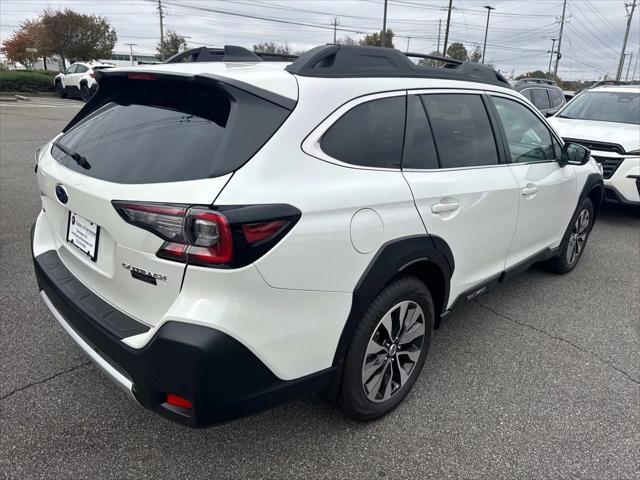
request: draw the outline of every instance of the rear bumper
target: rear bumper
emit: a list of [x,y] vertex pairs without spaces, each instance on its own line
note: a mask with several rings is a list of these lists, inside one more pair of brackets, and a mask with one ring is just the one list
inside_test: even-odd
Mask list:
[[[333,374],[333,368],[293,380],[280,380],[246,347],[228,335],[212,328],[175,321],[166,322],[142,349],[134,349],[124,343],[122,332],[145,330],[146,326],[119,312],[118,322],[108,321],[115,313],[106,312],[104,308],[111,308],[77,281],[62,263],[54,249],[34,257],[34,267],[42,298],[56,319],[73,339],[106,374],[140,404],[174,420],[193,426],[203,426],[236,418],[261,411],[293,399],[322,391],[329,385]],[[165,402],[168,392],[192,400],[193,408],[188,410],[169,405]]]

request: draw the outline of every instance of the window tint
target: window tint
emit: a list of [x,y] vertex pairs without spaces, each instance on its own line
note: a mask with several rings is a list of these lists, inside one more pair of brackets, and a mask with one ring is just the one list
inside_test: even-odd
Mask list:
[[463,94],[435,94],[422,96],[433,131],[438,152],[441,168],[449,168],[491,165],[495,165],[499,163],[495,140],[488,116],[481,97],[477,95]]
[[78,66],[77,64],[73,64],[68,68],[66,72],[67,74],[71,74],[76,73],[76,70]]
[[54,145],[52,155],[63,165],[85,175],[117,183],[136,184],[185,181],[224,175],[240,167],[254,155],[287,118],[289,111],[241,90],[229,86],[223,91],[217,88],[200,86],[191,82],[146,82],[117,80],[106,82],[100,87],[105,103],[68,130],[58,141],[66,150],[78,153],[86,158],[90,168],[85,169]]
[[87,67],[83,65],[77,65],[76,72],[77,73],[83,73],[87,71],[88,71],[88,67]]
[[403,168],[435,169],[439,168],[436,149],[432,134],[423,105],[419,97],[411,94],[408,98],[407,123],[407,131],[405,141],[405,150],[403,156]]
[[564,101],[564,95],[558,91],[556,90],[549,90],[548,92],[551,100],[551,104],[553,108],[556,108],[562,105]]
[[350,110],[334,123],[321,139],[321,148],[327,155],[344,162],[360,166],[395,168],[400,166],[405,125],[405,110],[406,96],[401,96],[370,101],[356,106]]
[[535,89],[531,89],[532,102],[538,109],[542,110],[549,109],[550,105],[549,98],[545,89],[537,88],[533,88]]
[[553,160],[557,158],[552,137],[548,129],[536,115],[523,105],[517,102],[500,97],[493,97],[497,112],[506,134],[512,161],[516,163]]
[[520,92],[526,98],[530,101],[532,100],[531,95],[531,89],[526,89]]

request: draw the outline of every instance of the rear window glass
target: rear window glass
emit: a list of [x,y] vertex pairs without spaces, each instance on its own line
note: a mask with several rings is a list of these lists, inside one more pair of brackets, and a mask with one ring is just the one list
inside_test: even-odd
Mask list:
[[405,124],[405,96],[375,100],[363,103],[354,107],[337,120],[323,136],[321,140],[321,148],[327,155],[344,162],[360,166],[387,168],[399,168],[401,162]]
[[533,104],[540,110],[549,109],[550,105],[549,98],[546,90],[544,89],[536,88],[531,90],[532,100]]
[[497,165],[499,161],[496,145],[490,121],[482,100],[479,95],[465,94],[430,94],[422,96],[431,124],[439,157],[441,168],[455,168],[492,165]]
[[[228,85],[223,89],[187,82],[126,81],[121,81],[105,86],[103,104],[74,126],[58,140],[62,148],[53,147],[52,153],[59,162],[69,168],[89,176],[112,182],[134,184],[173,182],[200,179],[224,175],[238,168],[251,158],[256,152],[280,126],[289,114],[288,110]],[[86,163],[73,160],[74,153],[85,158]]]

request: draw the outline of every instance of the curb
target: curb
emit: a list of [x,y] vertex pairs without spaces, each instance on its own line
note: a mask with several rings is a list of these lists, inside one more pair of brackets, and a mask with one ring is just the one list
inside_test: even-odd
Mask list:
[[0,103],[6,103],[13,102],[17,102],[17,98],[13,97],[0,97]]

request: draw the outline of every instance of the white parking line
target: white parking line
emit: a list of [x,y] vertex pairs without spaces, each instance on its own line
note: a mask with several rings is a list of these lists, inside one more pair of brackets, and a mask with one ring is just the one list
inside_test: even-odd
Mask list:
[[0,102],[0,108],[8,107],[21,108],[56,108],[60,107],[75,108],[80,108],[85,104],[79,100],[61,99],[52,97],[40,98],[30,97],[29,101],[18,100],[17,102]]

